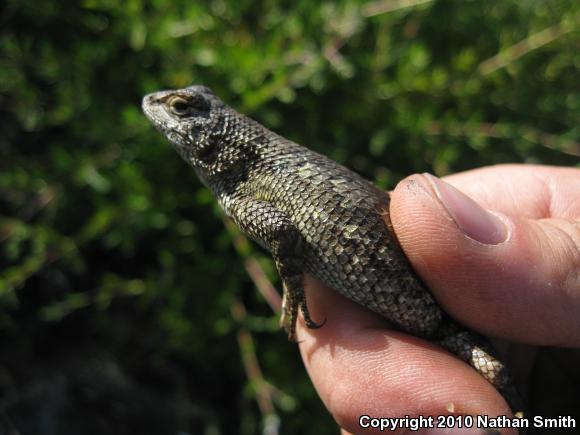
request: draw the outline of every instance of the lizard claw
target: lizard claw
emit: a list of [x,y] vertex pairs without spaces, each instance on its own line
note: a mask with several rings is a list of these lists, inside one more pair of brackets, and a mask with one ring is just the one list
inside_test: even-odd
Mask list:
[[318,329],[325,325],[327,320],[326,318],[320,323],[314,321],[310,316],[310,314],[307,306],[305,302],[305,300],[302,304],[301,302],[300,308],[304,317],[306,325],[309,329]]
[[309,329],[318,329],[322,327],[326,324],[327,319],[326,318],[320,323],[318,323],[312,320],[313,319],[306,320],[306,324]]

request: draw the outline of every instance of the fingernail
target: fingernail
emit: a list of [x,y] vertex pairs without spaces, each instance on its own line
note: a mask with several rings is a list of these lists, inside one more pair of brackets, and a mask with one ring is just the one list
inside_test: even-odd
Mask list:
[[426,173],[422,175],[429,181],[438,198],[458,227],[469,237],[483,244],[495,245],[501,243],[507,239],[508,231],[506,224],[498,217],[484,209],[470,198],[449,184],[430,174]]

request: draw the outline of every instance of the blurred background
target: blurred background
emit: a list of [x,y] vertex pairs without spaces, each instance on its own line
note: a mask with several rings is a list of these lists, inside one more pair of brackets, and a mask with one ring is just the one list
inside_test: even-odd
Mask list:
[[33,1],[5,0],[0,7],[0,434],[218,434],[337,433],[336,424],[321,405],[303,369],[296,346],[288,343],[266,299],[280,284],[270,258],[226,226],[209,192],[142,115],[139,102],[145,93],[195,84],[209,85],[225,101],[288,138],[328,155],[389,189],[410,173],[428,171],[440,175],[503,162],[520,162],[577,165],[580,142],[580,1],[522,0],[459,1],[399,0],[314,2],[269,0],[153,1],[135,0]]

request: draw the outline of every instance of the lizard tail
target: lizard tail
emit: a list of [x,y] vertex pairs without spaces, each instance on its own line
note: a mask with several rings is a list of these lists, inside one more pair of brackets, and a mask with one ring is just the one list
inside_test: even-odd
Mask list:
[[488,340],[482,336],[466,329],[450,319],[446,319],[447,321],[439,328],[434,337],[437,343],[470,365],[498,390],[507,402],[516,416],[519,417],[524,417],[524,403],[520,395],[517,391],[505,365],[499,360]]

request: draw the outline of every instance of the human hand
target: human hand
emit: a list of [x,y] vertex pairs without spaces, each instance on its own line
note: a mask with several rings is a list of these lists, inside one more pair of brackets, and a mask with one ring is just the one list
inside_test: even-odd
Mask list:
[[[399,241],[412,264],[446,312],[463,324],[486,335],[536,346],[580,347],[580,169],[524,165],[505,165],[479,169],[447,177],[445,181],[457,189],[430,176],[414,175],[402,181],[391,195],[391,220]],[[307,275],[306,290],[310,312],[314,319],[326,319],[325,327],[318,329],[307,329],[300,318],[297,331],[300,348],[306,367],[322,400],[341,427],[352,432],[362,432],[358,418],[364,414],[376,417],[397,417],[426,415],[510,415],[509,407],[493,387],[465,363],[433,344],[389,328],[387,322],[377,315],[351,302]],[[532,347],[508,353],[507,364],[521,388],[533,387],[528,380],[535,354]],[[559,392],[574,387],[569,381]],[[476,205],[458,190],[465,193],[482,207]]]

